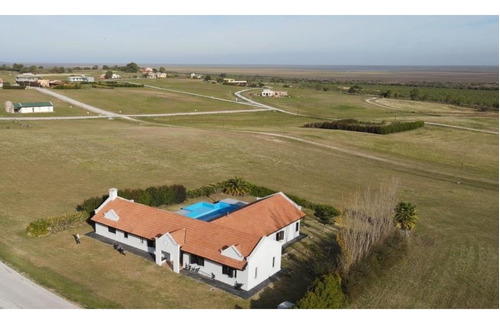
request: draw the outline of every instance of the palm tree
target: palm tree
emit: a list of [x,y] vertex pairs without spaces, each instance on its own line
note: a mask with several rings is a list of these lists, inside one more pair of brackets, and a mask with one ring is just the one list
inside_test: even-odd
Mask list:
[[410,202],[401,201],[403,202],[399,202],[395,209],[395,221],[397,226],[407,233],[412,230],[415,226],[416,222],[418,219],[416,210],[416,206]]
[[223,183],[223,192],[226,194],[233,196],[243,196],[249,192],[248,184],[243,178],[239,177],[235,177],[230,179],[229,179]]

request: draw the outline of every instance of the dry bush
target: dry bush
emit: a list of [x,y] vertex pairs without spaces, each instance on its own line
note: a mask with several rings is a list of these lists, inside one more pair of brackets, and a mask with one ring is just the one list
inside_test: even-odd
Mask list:
[[368,189],[361,193],[357,192],[349,199],[343,211],[340,223],[341,228],[338,238],[338,242],[341,248],[341,256],[340,265],[343,272],[347,274],[353,265],[357,263],[367,256],[374,247],[381,243],[395,231],[394,216],[394,208],[398,202],[399,190],[399,182],[395,179],[388,183],[381,184],[377,190],[372,190]]

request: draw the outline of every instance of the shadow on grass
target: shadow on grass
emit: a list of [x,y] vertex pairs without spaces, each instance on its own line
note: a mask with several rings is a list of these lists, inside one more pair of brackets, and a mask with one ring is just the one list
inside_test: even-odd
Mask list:
[[283,251],[286,259],[283,263],[287,265],[282,268],[283,276],[277,281],[263,290],[259,295],[259,299],[251,300],[251,308],[262,309],[275,309],[282,301],[288,301],[295,303],[302,298],[305,293],[311,286],[318,275],[334,271],[337,267],[337,262],[340,250],[335,238],[335,234],[328,234],[321,238],[319,243],[301,243],[306,247],[305,252],[296,249],[294,245],[288,247]]

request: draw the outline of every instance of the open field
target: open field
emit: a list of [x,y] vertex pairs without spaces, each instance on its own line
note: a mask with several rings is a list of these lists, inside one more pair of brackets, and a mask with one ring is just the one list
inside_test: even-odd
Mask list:
[[437,68],[430,67],[422,68],[408,67],[399,70],[395,70],[382,66],[363,69],[363,67],[352,68],[329,66],[331,67],[320,67],[308,66],[300,67],[278,66],[249,66],[245,67],[237,66],[211,66],[207,65],[191,66],[166,66],[168,72],[191,73],[217,75],[221,73],[225,73],[229,76],[234,75],[246,75],[252,77],[264,76],[273,77],[345,81],[362,81],[399,82],[417,81],[438,82],[463,82],[467,83],[498,82],[498,67],[473,67],[460,69],[443,67]]
[[109,89],[83,88],[79,90],[54,90],[57,92],[64,95],[102,109],[118,113],[127,114],[152,114],[182,112],[195,112],[225,110],[249,109],[249,106],[214,100],[147,88],[119,88]]
[[[96,115],[91,113],[87,114],[87,111],[76,107],[70,108],[70,104],[39,92],[33,89],[15,90],[10,90],[0,89],[0,100],[1,106],[0,113],[0,117],[43,117],[66,116]],[[5,101],[20,102],[52,102],[54,106],[54,112],[50,113],[15,114],[5,112]]]
[[[25,122],[32,127],[12,127],[13,123],[0,121],[0,152],[3,164],[0,174],[0,224],[5,231],[0,246],[0,258],[21,269],[31,277],[85,307],[103,308],[196,308],[275,307],[278,301],[299,299],[313,278],[300,271],[275,283],[251,300],[244,300],[172,272],[131,254],[124,257],[105,244],[84,237],[81,245],[74,244],[72,234],[92,231],[88,226],[38,239],[28,238],[23,231],[29,222],[41,217],[60,215],[71,211],[87,197],[105,195],[109,187],[134,188],[180,183],[191,189],[239,175],[253,183],[295,194],[318,203],[326,203],[341,207],[352,193],[398,177],[401,187],[401,198],[417,204],[420,221],[404,255],[393,256],[390,265],[380,265],[380,269],[365,269],[353,275],[348,285],[350,297],[348,306],[354,308],[498,308],[498,213],[498,135],[429,126],[413,131],[382,136],[361,133],[301,128],[304,123],[316,120],[312,117],[294,116],[276,112],[260,112],[232,115],[147,118],[143,124],[116,120],[97,120]],[[445,123],[480,123],[484,129],[498,129],[498,114],[460,114],[462,108],[435,106],[437,112],[431,116],[433,106],[409,107],[407,102],[386,102],[396,111],[364,102],[367,97],[315,91],[290,89],[291,98],[251,98],[283,109],[323,118],[348,118],[379,120],[392,118],[434,120]],[[195,98],[145,89],[84,90],[60,92],[89,104],[115,111],[122,105],[135,112],[134,104],[155,96],[146,106],[153,111],[157,101],[172,102],[175,109],[193,109]],[[303,230],[311,236],[286,251],[299,255],[307,253],[309,244],[318,244],[334,232],[334,228],[320,226],[310,215]],[[198,82],[192,92],[209,93],[196,87],[211,86]],[[190,83],[178,82],[179,89],[188,91]],[[283,137],[288,136],[313,142],[317,145]],[[219,102],[206,99],[207,105],[218,106]],[[349,154],[336,148],[367,155]],[[283,265],[290,265],[294,261],[286,259]]]

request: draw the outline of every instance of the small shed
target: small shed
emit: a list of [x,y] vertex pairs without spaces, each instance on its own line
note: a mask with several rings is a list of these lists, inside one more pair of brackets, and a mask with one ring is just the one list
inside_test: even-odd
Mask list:
[[53,104],[50,102],[21,102],[17,103],[13,103],[12,106],[13,110],[10,112],[19,113],[40,113],[53,112]]

